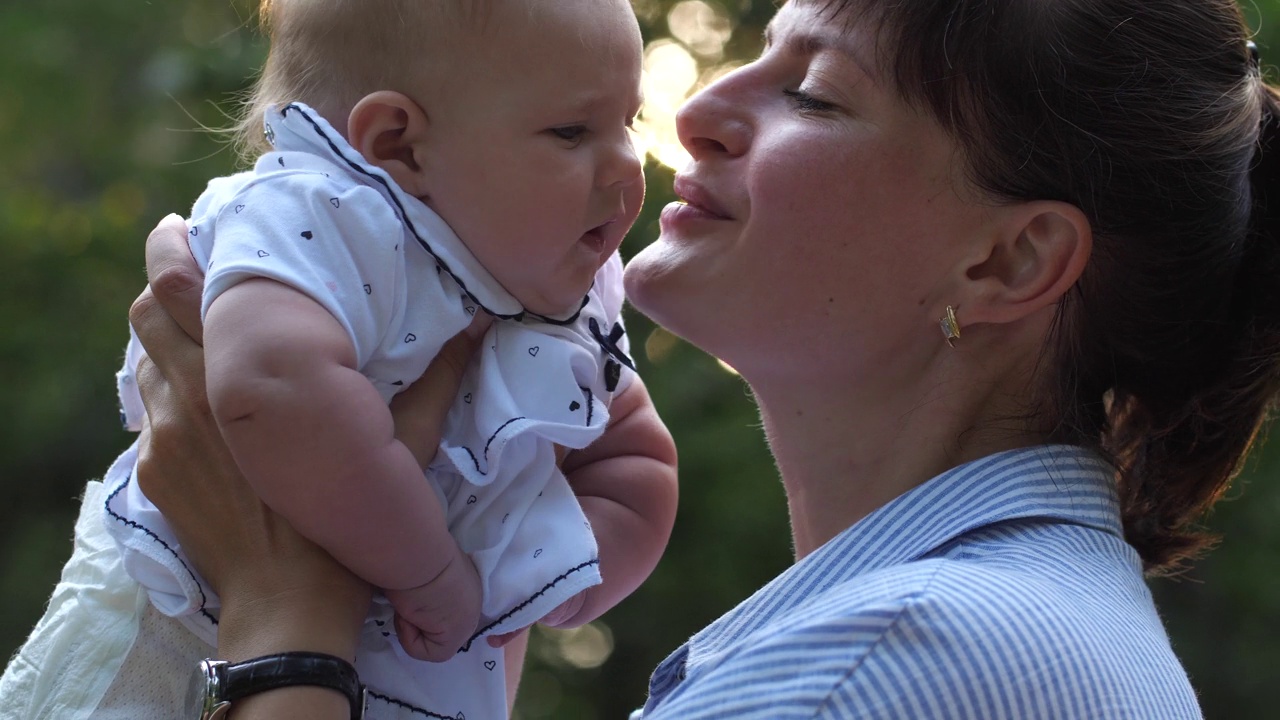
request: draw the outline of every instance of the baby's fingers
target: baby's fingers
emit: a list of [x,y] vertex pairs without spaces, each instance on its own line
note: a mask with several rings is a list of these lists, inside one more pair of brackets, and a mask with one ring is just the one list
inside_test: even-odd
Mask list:
[[459,646],[442,640],[439,636],[428,634],[402,616],[397,614],[394,622],[397,635],[402,647],[409,656],[419,660],[431,662],[442,662],[451,658],[457,653]]

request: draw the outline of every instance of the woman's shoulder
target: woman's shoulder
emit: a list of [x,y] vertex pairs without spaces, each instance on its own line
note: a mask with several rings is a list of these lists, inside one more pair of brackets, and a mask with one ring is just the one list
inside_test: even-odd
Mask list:
[[782,622],[763,650],[777,657],[782,647],[794,648],[797,673],[808,673],[805,649],[826,648],[807,656],[834,670],[827,704],[856,707],[860,716],[963,717],[1199,717],[1195,695],[1149,598],[1119,584],[1071,583],[1056,575],[1027,572],[1022,567],[938,557],[873,572],[815,596]]
[[[1131,581],[1123,575],[1090,575],[1088,568],[1078,567],[1075,578],[1064,572],[1037,572],[1020,565],[952,558],[934,558],[907,563],[867,573],[814,594],[774,622],[774,632],[783,635],[809,632],[814,628],[878,624],[885,633],[923,633],[918,642],[935,641],[956,644],[983,643],[997,653],[1061,654],[1062,649],[1072,647],[1082,656],[1101,649],[1112,656],[1134,646],[1142,656],[1169,649],[1168,637],[1139,575]],[[1045,652],[1050,645],[1058,649],[1053,653]]]
[[1073,717],[1178,719],[1200,717],[1195,695],[1153,611],[1113,604],[1105,591],[1102,603],[1085,600],[1086,589],[1064,591],[1047,578],[989,564],[949,558],[936,558],[894,566],[827,587],[722,652],[707,657],[690,647],[686,679],[663,711],[674,717],[815,717],[1016,718]]

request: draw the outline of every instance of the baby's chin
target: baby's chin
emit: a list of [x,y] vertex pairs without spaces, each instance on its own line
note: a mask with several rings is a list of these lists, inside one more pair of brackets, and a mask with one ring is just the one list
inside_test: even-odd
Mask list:
[[564,268],[559,273],[558,281],[529,282],[529,278],[519,278],[504,286],[527,312],[553,319],[566,319],[575,315],[584,305],[585,299],[592,288],[601,267],[607,262],[607,258],[595,263],[582,263],[572,268]]
[[552,319],[566,319],[578,312],[584,304],[584,299],[591,288],[589,284],[575,293],[578,288],[558,291],[554,296],[523,297],[517,296],[517,299],[528,312]]

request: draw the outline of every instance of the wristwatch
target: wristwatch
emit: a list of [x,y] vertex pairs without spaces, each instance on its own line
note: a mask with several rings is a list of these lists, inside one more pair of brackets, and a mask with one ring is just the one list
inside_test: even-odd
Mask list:
[[346,696],[350,704],[352,720],[363,720],[367,690],[360,683],[355,669],[349,662],[331,655],[309,652],[287,652],[234,663],[206,658],[198,665],[187,693],[188,718],[203,720],[220,720],[228,714],[232,702],[257,693],[292,686],[314,686],[332,689]]

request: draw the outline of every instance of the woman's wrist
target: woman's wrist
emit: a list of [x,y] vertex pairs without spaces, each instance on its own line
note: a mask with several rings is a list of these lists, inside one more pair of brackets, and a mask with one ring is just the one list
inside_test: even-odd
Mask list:
[[220,658],[235,662],[283,652],[302,651],[326,653],[352,662],[371,595],[367,586],[333,588],[337,592],[323,593],[308,592],[300,598],[301,593],[288,591],[270,595],[250,595],[241,601],[225,597],[219,621],[218,654]]

